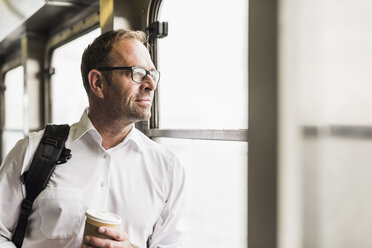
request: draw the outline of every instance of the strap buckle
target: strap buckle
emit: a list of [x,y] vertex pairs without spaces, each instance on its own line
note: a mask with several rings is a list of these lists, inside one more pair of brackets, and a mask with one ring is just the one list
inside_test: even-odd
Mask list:
[[45,144],[51,145],[58,148],[59,146],[60,148],[59,141],[58,143],[59,139],[55,137],[47,136],[45,140]]
[[20,211],[22,215],[30,216],[29,215],[31,214],[33,202],[27,199],[24,199],[22,202]]

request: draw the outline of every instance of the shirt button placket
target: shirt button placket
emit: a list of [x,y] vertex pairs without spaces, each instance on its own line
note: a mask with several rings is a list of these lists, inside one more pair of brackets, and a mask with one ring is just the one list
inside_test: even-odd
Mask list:
[[[101,188],[105,188],[106,187],[105,176],[103,175],[101,175],[105,177],[102,178],[102,180],[99,185],[100,185]],[[103,156],[106,166],[109,166],[107,165],[109,156],[107,153],[104,153]],[[107,174],[107,170],[103,173],[106,174]]]

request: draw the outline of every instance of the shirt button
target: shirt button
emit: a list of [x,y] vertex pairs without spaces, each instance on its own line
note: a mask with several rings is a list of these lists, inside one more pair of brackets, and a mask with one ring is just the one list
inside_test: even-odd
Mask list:
[[103,182],[101,182],[100,186],[103,187],[105,187],[105,183]]
[[108,157],[107,153],[106,155],[105,153],[103,157],[106,159]]

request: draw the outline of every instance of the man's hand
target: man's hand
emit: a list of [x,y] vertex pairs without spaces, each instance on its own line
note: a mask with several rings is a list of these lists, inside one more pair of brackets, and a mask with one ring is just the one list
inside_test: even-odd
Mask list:
[[114,240],[108,239],[104,239],[92,236],[85,236],[84,239],[84,243],[81,248],[91,248],[95,247],[106,248],[136,248],[136,247],[129,243],[128,237],[127,234],[123,231],[124,230],[105,227],[100,227],[98,230],[101,234],[105,235],[113,239]]

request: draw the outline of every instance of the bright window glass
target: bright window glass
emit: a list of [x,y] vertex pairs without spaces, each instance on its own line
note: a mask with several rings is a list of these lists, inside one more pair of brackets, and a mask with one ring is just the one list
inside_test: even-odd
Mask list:
[[158,67],[161,72],[161,77],[159,87],[159,96],[160,128],[183,128],[244,129],[248,127],[248,0],[233,0],[228,2],[220,0],[200,0],[177,1],[163,0],[160,8],[159,21],[167,21],[169,25],[168,37],[158,40]]
[[85,48],[98,36],[100,35],[100,29],[96,29],[56,49],[54,52],[52,60],[52,65],[55,69],[55,73],[52,77],[51,86],[51,91],[52,123],[64,123],[71,124],[79,120],[83,111],[88,105],[87,95],[82,82],[80,70],[81,58]]
[[5,119],[3,135],[2,140],[2,161],[6,155],[19,139],[23,138],[24,116],[23,102],[24,96],[24,74],[23,67],[19,66],[9,71],[5,75],[5,82],[6,90],[4,93],[5,115]]
[[5,101],[5,129],[18,129],[23,130],[24,113],[23,109],[24,103],[23,105],[24,93],[24,75],[23,68],[24,67],[20,66],[14,69],[13,69],[6,73],[5,78],[5,82],[6,90],[4,95]]
[[24,136],[24,135],[23,131],[5,131],[3,132],[2,149],[3,147],[2,156],[2,162],[5,158],[5,157],[14,146],[17,142],[19,140],[23,138]]
[[155,140],[174,152],[180,160],[185,169],[187,178],[187,186],[188,194],[186,208],[186,224],[188,231],[186,236],[185,247],[205,247],[224,248],[228,247],[241,248],[247,248],[247,186],[248,144],[244,142],[212,141],[204,140],[189,140],[169,138],[156,138]]

